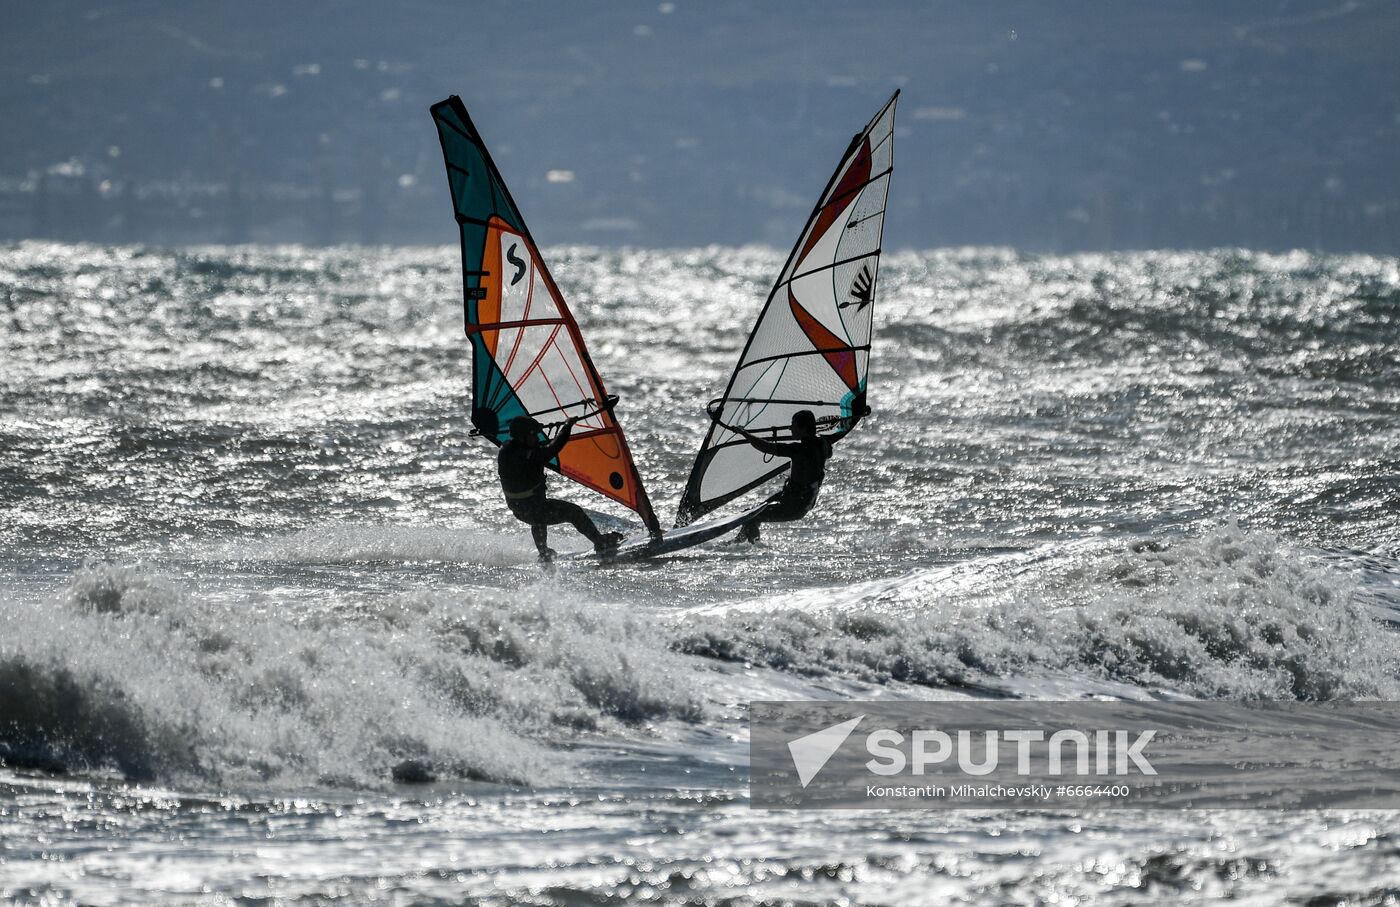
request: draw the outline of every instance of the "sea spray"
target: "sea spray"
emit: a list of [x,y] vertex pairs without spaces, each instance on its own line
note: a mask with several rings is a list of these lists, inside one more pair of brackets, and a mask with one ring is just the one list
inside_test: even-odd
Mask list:
[[499,533],[476,527],[465,528],[390,526],[341,524],[306,528],[285,535],[251,541],[228,542],[206,548],[194,547],[194,553],[203,559],[261,563],[350,564],[383,562],[404,563],[443,562],[488,565],[506,565],[535,562],[536,554],[526,533]]
[[550,783],[572,771],[570,757],[553,746],[580,732],[607,731],[654,718],[696,719],[702,711],[683,666],[654,629],[605,607],[574,603],[540,584],[516,592],[481,591],[471,600],[422,592],[391,595],[341,614],[268,614],[234,603],[205,600],[168,578],[124,566],[98,565],[82,569],[59,599],[10,600],[0,612],[0,759],[49,769],[114,770],[134,779],[197,779],[220,785],[264,782],[380,786],[392,779],[467,778],[525,785]]
[[1034,672],[1100,678],[1144,688],[1204,698],[1324,700],[1400,696],[1400,639],[1384,630],[1356,594],[1355,579],[1334,567],[1308,561],[1268,532],[1246,531],[1231,523],[1198,538],[1118,550],[1073,565],[1031,572],[992,595],[951,599],[932,594],[916,581],[917,597],[893,611],[884,599],[879,610],[836,598],[828,610],[782,610],[780,601],[760,615],[733,612],[723,619],[691,618],[681,623],[671,644],[679,651],[808,675],[848,674],[870,682],[898,681],[929,686],[961,685]]

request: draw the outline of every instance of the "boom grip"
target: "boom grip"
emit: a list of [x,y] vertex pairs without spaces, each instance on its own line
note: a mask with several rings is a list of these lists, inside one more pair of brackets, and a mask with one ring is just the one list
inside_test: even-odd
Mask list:
[[[609,412],[616,406],[620,399],[617,394],[607,394],[599,405],[596,400],[582,400],[535,414],[536,416],[551,412],[565,411],[576,406],[592,404],[597,404],[594,408],[579,416],[580,420],[589,418],[604,412]],[[563,426],[565,419],[556,421],[540,423],[542,429],[549,429]],[[469,437],[483,437],[488,435],[478,428],[473,428],[469,433]]]

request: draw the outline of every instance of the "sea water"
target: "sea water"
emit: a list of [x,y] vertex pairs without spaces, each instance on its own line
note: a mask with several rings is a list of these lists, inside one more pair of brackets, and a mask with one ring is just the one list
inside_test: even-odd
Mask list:
[[[1034,811],[768,812],[748,807],[746,704],[750,699],[1012,697],[1338,700],[1400,697],[1400,261],[1391,258],[1215,251],[1036,256],[998,248],[889,253],[881,263],[867,421],[837,448],[818,507],[804,522],[766,527],[762,546],[714,544],[650,562],[538,566],[527,531],[503,507],[488,444],[469,436],[469,371],[456,249],[247,247],[168,250],[27,243],[0,249],[0,899],[58,903],[964,903],[1391,902],[1400,888],[1395,813]],[[661,515],[670,517],[706,427],[705,402],[719,394],[782,260],[776,249],[613,250],[573,247],[548,250]],[[606,501],[555,477],[553,492],[606,511]],[[567,526],[550,543],[562,550],[585,547]]]

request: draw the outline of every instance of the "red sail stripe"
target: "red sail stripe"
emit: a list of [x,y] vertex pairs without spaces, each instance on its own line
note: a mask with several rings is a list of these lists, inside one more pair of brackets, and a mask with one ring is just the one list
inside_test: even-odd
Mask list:
[[[844,346],[848,343],[834,334],[817,319],[803,308],[789,289],[788,294],[790,307],[796,321],[817,349]],[[823,356],[832,368],[853,392],[857,390],[859,381],[854,351],[846,349],[823,351]]]
[[812,248],[832,225],[850,201],[845,197],[857,187],[869,181],[872,163],[872,154],[868,136],[866,136],[857,155],[822,209],[794,265],[793,273],[798,272],[798,267]]

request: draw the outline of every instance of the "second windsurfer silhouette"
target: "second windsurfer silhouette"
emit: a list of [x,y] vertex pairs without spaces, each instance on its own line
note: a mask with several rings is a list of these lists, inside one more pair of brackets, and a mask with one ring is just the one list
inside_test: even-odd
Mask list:
[[795,441],[784,443],[765,440],[738,426],[732,429],[744,438],[757,450],[767,455],[791,458],[791,469],[782,489],[767,501],[764,507],[740,529],[738,540],[758,543],[760,536],[759,523],[793,521],[805,516],[815,504],[825,473],[825,463],[831,457],[833,437],[818,437],[815,415],[810,410],[799,410],[792,415],[791,426]]

